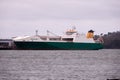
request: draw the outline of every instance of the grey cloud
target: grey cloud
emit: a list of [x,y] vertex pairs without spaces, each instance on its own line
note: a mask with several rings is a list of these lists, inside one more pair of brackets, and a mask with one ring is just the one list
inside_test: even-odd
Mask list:
[[[10,7],[7,7],[7,10],[4,4],[4,8],[6,9],[2,10],[3,14],[0,15],[0,17],[9,19],[9,18],[12,19],[12,18],[27,20],[34,19],[32,20],[37,19],[41,19],[45,18],[46,20],[46,18],[51,19],[57,18],[58,19],[96,19],[113,18],[119,18],[120,9],[116,7],[112,7],[112,3],[111,1],[109,6],[108,2],[109,3],[108,1],[107,4],[103,4],[106,3],[106,2],[101,1],[97,1],[93,0],[94,2],[86,0],[84,1],[72,1],[74,0],[69,1],[65,0],[66,1],[62,1],[58,2],[60,1],[51,0],[51,3],[49,0],[41,1],[38,0],[34,2],[32,1],[28,1],[28,0],[24,2],[24,1],[20,0],[22,1],[17,1],[9,3],[7,1],[7,5]],[[114,2],[114,6],[118,6],[119,4]],[[116,4],[118,5],[115,5]]]
[[[63,28],[68,25],[68,26],[71,24],[78,26],[82,26],[79,29],[82,27],[83,27],[83,32],[88,28],[92,28],[86,26],[94,26],[96,27],[91,27],[96,29],[96,31],[100,32],[104,29],[101,29],[101,27],[105,27],[105,28],[104,32],[111,29],[111,30],[115,29],[112,27],[118,28],[120,25],[119,20],[120,22],[120,8],[119,10],[120,4],[120,0],[58,0],[60,1],[56,0],[0,0],[0,32],[4,33],[7,32],[11,33],[13,32],[17,33],[20,30],[26,32],[24,31],[28,29],[29,26],[29,31],[31,31],[33,30],[35,25],[39,25],[44,27],[49,29],[55,26],[59,27],[59,31],[60,29],[62,32],[62,29],[60,28]],[[53,29],[58,29],[58,28],[54,27]],[[13,28],[14,30],[14,31],[12,30]],[[49,26],[47,27],[44,26]],[[60,26],[64,26],[62,27]],[[18,31],[16,31],[17,29]],[[23,34],[22,32],[21,34]],[[87,27],[84,27],[85,26]]]

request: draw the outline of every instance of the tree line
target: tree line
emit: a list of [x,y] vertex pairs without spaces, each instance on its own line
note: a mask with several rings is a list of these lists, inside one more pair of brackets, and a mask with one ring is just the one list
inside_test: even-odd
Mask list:
[[[103,35],[104,44],[103,42],[103,44],[104,48],[109,49],[120,49],[120,31],[115,31],[117,32],[108,32],[108,33]],[[98,35],[95,35],[95,39],[99,37]]]

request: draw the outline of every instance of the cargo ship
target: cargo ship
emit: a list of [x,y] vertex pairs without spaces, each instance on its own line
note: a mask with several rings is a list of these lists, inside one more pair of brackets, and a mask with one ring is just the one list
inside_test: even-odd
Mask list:
[[88,35],[78,33],[76,30],[77,29],[72,28],[74,29],[70,29],[65,32],[64,35],[60,36],[56,35],[49,35],[52,33],[49,31],[47,31],[47,35],[46,36],[40,35],[37,34],[39,32],[37,30],[36,33],[36,35],[32,36],[28,36],[20,37],[13,38],[13,40],[16,46],[16,49],[27,50],[95,50],[102,49],[103,47],[103,43],[102,45],[103,41],[100,39],[94,40],[94,32],[93,30],[89,30],[87,34]]

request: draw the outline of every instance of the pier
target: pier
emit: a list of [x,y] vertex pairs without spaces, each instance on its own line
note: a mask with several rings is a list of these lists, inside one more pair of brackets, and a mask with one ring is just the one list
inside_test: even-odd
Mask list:
[[9,49],[7,50],[12,49],[14,48],[14,44],[12,39],[0,39],[0,50],[6,50]]

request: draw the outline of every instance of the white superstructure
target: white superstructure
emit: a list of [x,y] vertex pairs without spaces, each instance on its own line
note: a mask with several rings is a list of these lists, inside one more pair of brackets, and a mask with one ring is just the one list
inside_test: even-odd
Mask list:
[[60,42],[73,42],[86,43],[95,43],[94,39],[93,38],[93,33],[91,34],[90,32],[88,36],[88,33],[87,36],[84,34],[82,34],[78,33],[75,29],[71,29],[67,31],[66,32],[64,35],[60,36],[48,36],[50,35],[45,36],[41,36],[37,34],[38,35],[31,36],[17,37],[12,40],[17,41],[39,41],[37,42],[41,41],[44,42],[42,41],[51,42],[55,42],[53,41]]

